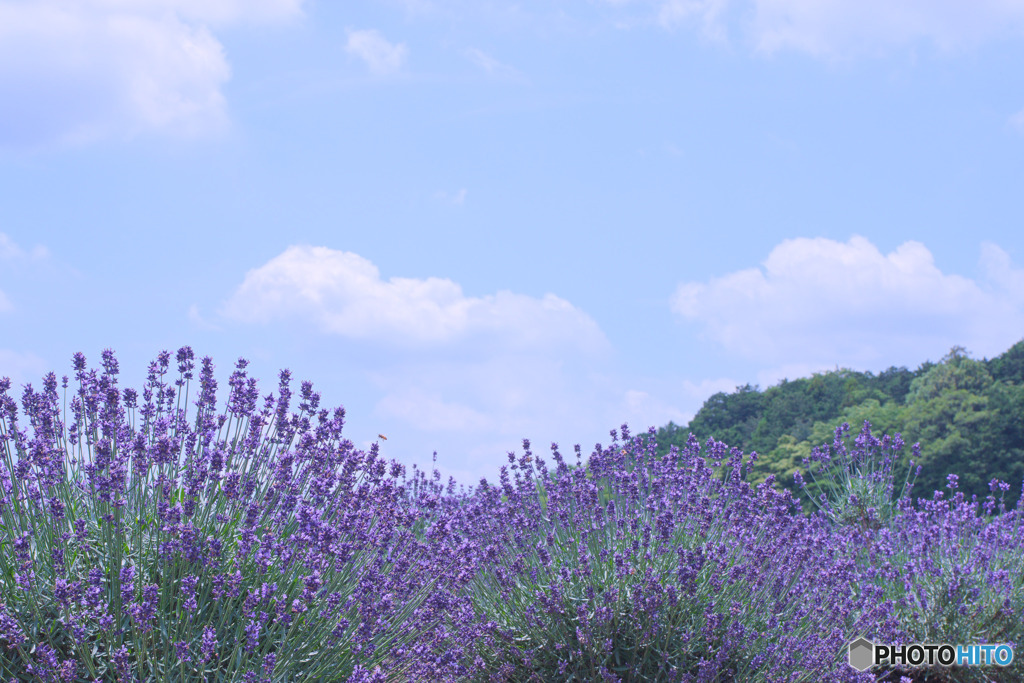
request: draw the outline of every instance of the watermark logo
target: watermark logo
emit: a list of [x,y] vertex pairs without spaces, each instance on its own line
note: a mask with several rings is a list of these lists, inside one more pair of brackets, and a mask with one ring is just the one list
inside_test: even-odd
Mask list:
[[873,666],[884,664],[895,665],[899,664],[913,667],[925,665],[958,666],[973,666],[994,665],[1004,667],[1010,665],[1014,658],[1013,647],[1008,644],[982,644],[962,645],[940,644],[923,644],[919,643],[895,645],[876,644],[862,637],[848,644],[848,659],[850,666],[859,671],[865,671]]

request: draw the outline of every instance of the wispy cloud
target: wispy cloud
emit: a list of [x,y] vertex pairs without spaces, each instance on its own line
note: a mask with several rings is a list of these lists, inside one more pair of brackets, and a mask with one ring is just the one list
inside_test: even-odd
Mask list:
[[762,265],[705,281],[680,283],[672,299],[672,310],[683,318],[697,324],[705,336],[740,356],[780,365],[799,363],[815,368],[839,365],[863,366],[889,360],[919,358],[923,348],[941,354],[955,344],[963,344],[976,353],[997,353],[1019,339],[1024,325],[1024,303],[1017,287],[1024,272],[1012,266],[1008,255],[995,245],[983,246],[982,263],[988,286],[959,275],[942,273],[925,245],[910,240],[886,255],[863,237],[855,236],[845,243],[822,238],[786,240],[774,248]]
[[438,201],[456,206],[460,206],[464,204],[468,195],[468,192],[466,188],[460,188],[458,191],[452,192],[439,191],[435,193],[434,198]]
[[804,0],[756,0],[754,26],[759,48],[770,51],[785,47],[789,47],[817,54],[832,55],[876,50],[926,39],[944,50],[968,46],[990,38],[1018,34],[1024,27],[1024,3],[998,0],[979,0],[969,3],[922,0],[835,0],[826,3],[808,2]]
[[[12,383],[12,389],[18,388],[27,383],[32,383],[38,388],[41,384],[40,380],[50,369],[44,359],[32,352],[22,353],[6,349],[0,349],[0,377],[8,377]],[[20,392],[11,392],[18,396]]]
[[17,244],[6,233],[0,233],[0,261],[21,261],[32,260],[37,261],[45,259],[49,257],[49,250],[44,246],[36,244],[31,250],[26,251]]
[[[435,356],[381,368],[372,372],[372,381],[383,394],[374,409],[374,415],[383,422],[394,421],[396,425],[412,427],[426,434],[444,435],[446,440],[457,439],[468,448],[485,440],[503,439],[504,448],[488,455],[491,462],[499,462],[505,451],[516,447],[522,438],[532,438],[539,444],[548,444],[556,434],[577,439],[586,434],[600,436],[629,416],[616,401],[616,389],[594,381],[583,368],[592,367],[590,362],[577,363],[578,359],[564,360],[564,354],[539,352],[520,352],[503,350],[478,358],[443,359]],[[647,406],[633,406],[642,414]]]
[[378,402],[375,411],[381,415],[398,419],[418,429],[435,432],[440,431],[449,431],[462,433],[475,432],[493,429],[497,426],[494,419],[463,403],[444,400],[439,391],[430,391],[421,387],[405,387],[388,394]]
[[390,4],[399,6],[410,16],[417,16],[429,14],[436,9],[434,3],[429,0],[385,0]]
[[1020,133],[1024,134],[1024,110],[1023,108],[1010,117],[1009,124]]
[[[49,252],[46,247],[38,244],[27,251],[20,246],[5,233],[0,233],[0,265],[7,266],[0,271],[8,270],[12,265],[41,262],[49,258]],[[15,306],[5,292],[0,289],[0,313],[12,312]]]
[[379,75],[384,75],[394,73],[400,70],[409,54],[406,46],[400,43],[396,44],[388,41],[377,30],[367,30],[349,30],[346,48],[347,52],[363,61],[372,73]]
[[824,56],[845,56],[909,44],[922,40],[928,41],[943,49],[953,49],[972,45],[990,38],[1017,34],[1024,26],[1024,3],[999,0],[978,0],[968,3],[945,0],[832,0],[828,2],[810,2],[806,0],[754,0],[752,28],[758,48],[769,52],[784,48],[790,48]]
[[737,37],[747,41],[758,51],[772,53],[781,50],[794,50],[829,59],[853,57],[911,45],[924,40],[946,51],[973,46],[990,39],[1019,35],[1024,27],[1024,4],[1016,0],[978,0],[968,3],[951,0],[604,0],[605,4],[618,8],[617,25],[626,17],[629,25],[654,24],[666,29],[697,28],[706,39],[722,40]]
[[684,413],[675,406],[664,401],[643,390],[630,389],[625,392],[621,405],[621,411],[622,419],[637,429],[644,429],[649,426],[662,426],[671,421],[677,424],[687,424],[693,415]]
[[522,73],[510,66],[499,61],[487,53],[477,48],[469,48],[464,51],[465,55],[471,62],[491,76],[507,78],[520,80],[524,78]]
[[725,24],[723,15],[730,4],[730,0],[662,0],[657,15],[657,21],[663,28],[673,28],[679,25],[694,22],[700,25],[704,36],[716,40],[725,40],[727,33],[727,28]]
[[995,284],[1001,293],[1005,294],[1014,304],[1024,307],[1024,268],[1014,267],[1010,255],[995,243],[985,242],[981,246],[981,253],[980,264],[988,280]]
[[221,327],[210,322],[201,314],[198,305],[192,304],[188,307],[187,316],[190,322],[199,329],[208,330],[213,330],[218,331],[222,329]]
[[[173,14],[185,21],[221,26],[242,23],[287,21],[301,16],[304,0],[77,0],[75,4],[88,11],[113,13],[162,15]],[[35,4],[55,4],[54,0],[43,0]]]

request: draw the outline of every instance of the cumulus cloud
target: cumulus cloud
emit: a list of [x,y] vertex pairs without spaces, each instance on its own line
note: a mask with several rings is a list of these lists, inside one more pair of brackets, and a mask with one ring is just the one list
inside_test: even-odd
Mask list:
[[[547,456],[548,445],[555,440],[570,459],[575,442],[588,454],[596,441],[608,442],[608,430],[628,421],[635,431],[669,422],[684,424],[707,396],[720,390],[733,390],[736,381],[716,379],[697,383],[676,377],[643,378],[624,375],[612,367],[608,343],[594,321],[567,302],[551,294],[537,297],[505,292],[469,297],[450,279],[385,277],[372,262],[356,254],[322,247],[292,246],[246,274],[219,312],[227,319],[279,329],[287,326],[305,336],[320,331],[323,343],[306,340],[313,346],[329,349],[331,362],[344,365],[344,358],[359,357],[356,369],[373,397],[365,408],[370,414],[360,421],[373,427],[352,439],[373,441],[378,432],[388,435],[380,444],[387,456],[424,464],[436,449],[441,470],[471,483],[483,475],[493,478],[507,451],[519,448],[524,437],[533,440],[535,453]],[[353,417],[362,408],[350,404]]]
[[295,246],[250,272],[223,308],[223,315],[241,321],[264,324],[293,315],[309,321],[325,333],[356,339],[371,339],[405,345],[435,345],[488,335],[511,347],[528,348],[565,344],[589,350],[603,349],[607,343],[602,332],[591,318],[562,299],[550,293],[539,299],[506,291],[481,297],[465,297],[460,286],[451,280],[434,277],[424,279],[395,277],[383,281],[375,264],[357,254],[321,247]]
[[195,136],[223,129],[228,119],[222,87],[231,74],[222,46],[210,29],[243,22],[283,20],[298,15],[302,0],[213,0],[205,3],[198,0],[40,0],[36,2],[0,2],[0,118],[0,145],[18,148],[37,148],[57,144],[80,144],[111,136],[129,137],[150,130],[181,136]]
[[672,311],[700,327],[704,335],[730,351],[757,361],[785,364],[797,363],[812,367],[840,365],[863,366],[942,353],[955,344],[963,344],[975,353],[996,354],[1019,339],[1024,325],[1024,307],[1018,286],[1023,272],[1013,267],[1007,254],[993,244],[983,246],[982,264],[989,287],[959,275],[943,273],[935,264],[931,252],[920,242],[908,241],[886,255],[864,237],[855,236],[845,243],[822,238],[787,240],[775,247],[760,267],[742,270],[702,282],[680,283],[671,300]]
[[362,60],[373,74],[384,75],[394,73],[400,70],[408,54],[408,50],[404,44],[395,44],[388,42],[377,30],[349,30],[346,49],[348,53]]

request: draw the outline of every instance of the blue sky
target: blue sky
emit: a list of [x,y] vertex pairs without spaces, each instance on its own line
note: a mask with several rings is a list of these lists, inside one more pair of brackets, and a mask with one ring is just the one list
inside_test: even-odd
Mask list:
[[104,347],[117,351],[124,385],[138,387],[157,352],[187,345],[214,359],[222,392],[237,357],[247,357],[264,393],[275,391],[280,368],[313,382],[327,406],[345,405],[348,437],[363,448],[385,433],[384,455],[427,466],[435,449],[442,472],[470,485],[494,474],[525,436],[542,455],[555,440],[566,454],[579,442],[586,454],[624,421],[635,430],[688,421],[710,394],[748,383],[764,386],[838,366],[875,371],[938,359],[957,344],[979,357],[998,355],[1024,334],[1024,0],[804,0],[148,0],[0,1],[0,375],[38,386],[45,371],[71,375],[70,356],[80,350],[96,366]]

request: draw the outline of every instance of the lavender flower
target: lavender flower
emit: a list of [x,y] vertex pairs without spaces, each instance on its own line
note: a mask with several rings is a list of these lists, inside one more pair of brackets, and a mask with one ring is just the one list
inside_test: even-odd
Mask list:
[[[874,437],[868,424],[850,441],[848,424],[836,430],[833,442],[815,450],[795,479],[817,511],[809,515],[771,478],[755,487],[744,481],[754,459],[711,439],[657,458],[653,432],[632,438],[626,425],[610,432],[611,444],[568,462],[553,443],[551,463],[534,455],[525,439],[521,456],[511,452],[497,482],[466,489],[432,471],[383,459],[377,443],[364,452],[342,437],[345,409],[323,410],[311,383],[303,381],[293,413],[290,372],[281,371],[277,391],[262,397],[240,358],[230,376],[225,410],[218,413],[213,360],[201,358],[197,392],[190,394],[197,359],[188,346],[176,353],[178,378],[170,377],[172,354],[159,353],[141,390],[119,389],[115,354],[104,350],[100,369],[89,369],[83,353],[72,358],[77,387],[62,416],[56,375],[45,376],[41,393],[24,386],[19,410],[8,379],[0,379],[0,674],[5,681],[151,680],[334,681],[819,681],[907,680],[917,674],[897,668],[859,674],[846,664],[845,644],[861,635],[879,642],[1023,642],[1024,548],[1020,509],[1006,510],[1007,483],[993,480],[987,500],[966,499],[951,475],[947,491],[913,501],[911,474],[897,490],[892,473],[903,445],[899,435]],[[1016,664],[998,675],[1024,680],[1024,666]],[[972,668],[961,680],[982,680],[993,671]]]
[[10,380],[0,380],[0,499],[0,671],[19,680],[76,680],[198,680],[215,671],[222,675],[282,675],[288,680],[340,680],[376,669],[406,672],[414,645],[434,650],[443,605],[455,598],[457,563],[418,535],[447,519],[430,519],[409,495],[402,467],[356,449],[341,436],[345,410],[323,411],[310,382],[302,385],[299,413],[290,412],[290,372],[282,371],[277,395],[258,409],[256,381],[245,376],[246,361],[239,360],[229,382],[231,391],[226,410],[218,414],[212,360],[203,358],[192,418],[187,414],[196,356],[187,346],[176,353],[178,378],[168,378],[172,354],[163,351],[152,364],[141,392],[117,386],[118,364],[112,351],[103,351],[101,370],[89,370],[83,353],[72,359],[78,385],[63,423],[55,375],[46,375],[42,394],[27,386],[20,402],[31,431],[20,427],[17,403],[9,396]]

